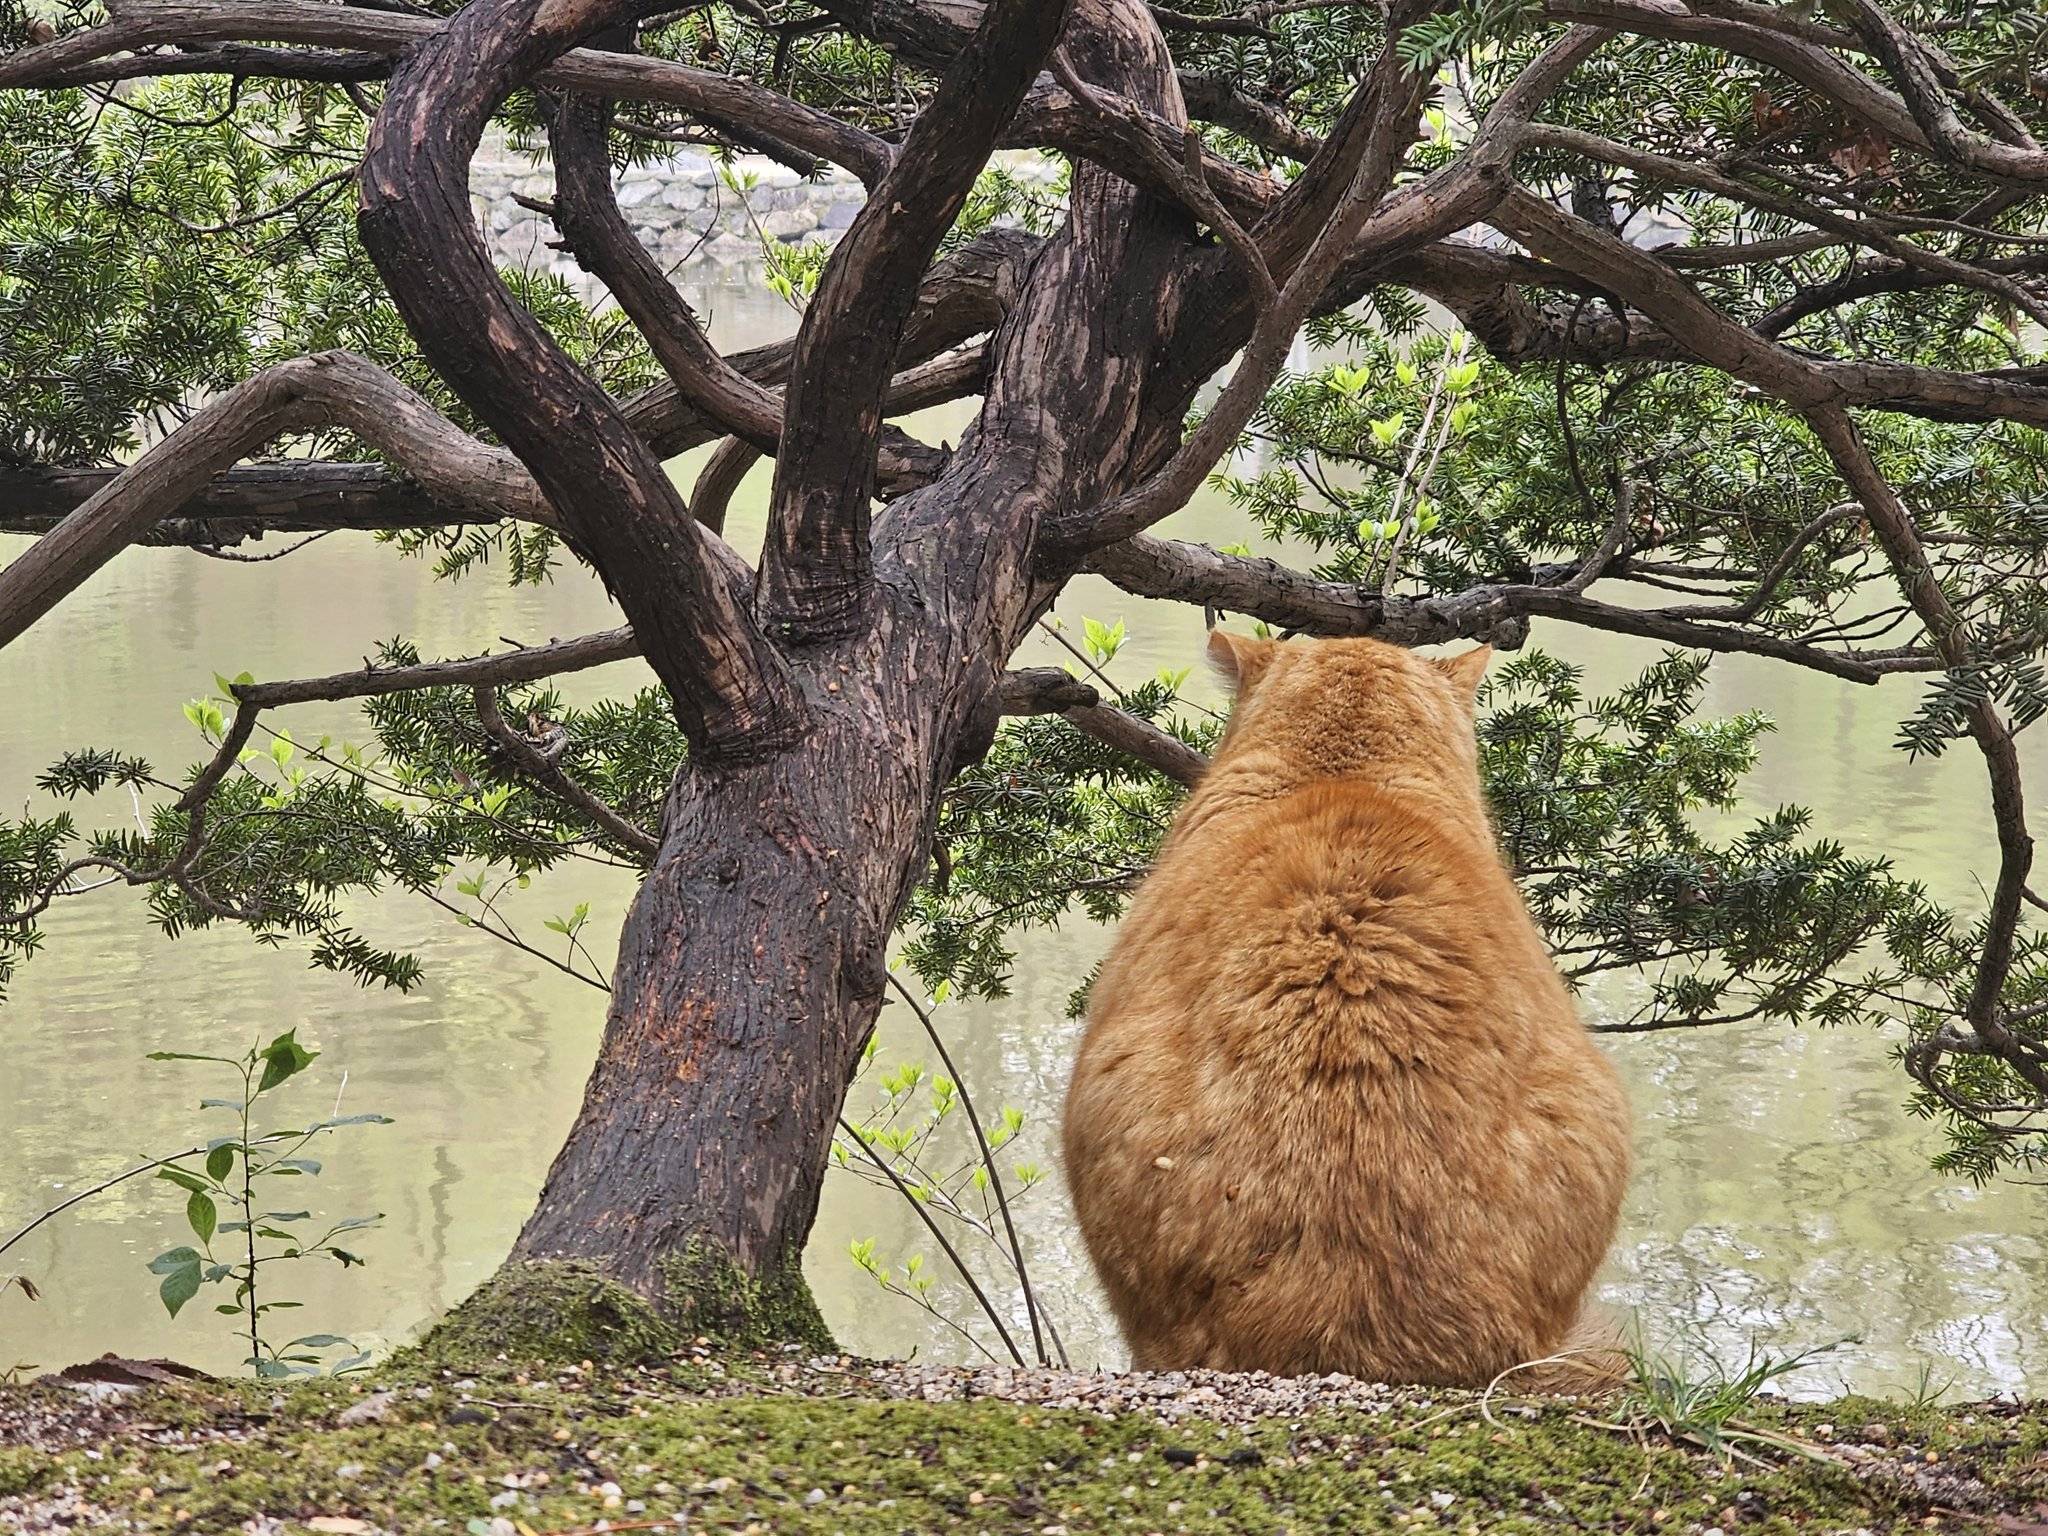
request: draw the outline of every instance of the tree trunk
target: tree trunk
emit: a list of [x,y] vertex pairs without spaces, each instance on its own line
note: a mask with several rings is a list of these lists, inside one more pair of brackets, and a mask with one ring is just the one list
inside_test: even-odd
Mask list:
[[[927,859],[940,795],[953,773],[985,752],[999,715],[997,680],[1008,657],[1072,569],[1039,569],[1038,532],[1060,508],[1099,503],[1170,453],[1199,376],[1153,388],[1159,351],[1181,303],[1193,221],[1098,168],[1077,170],[1068,227],[1038,252],[990,348],[993,361],[981,412],[938,480],[896,502],[873,530],[872,581],[853,632],[778,623],[809,726],[795,743],[770,754],[698,760],[680,773],[662,820],[660,850],[623,931],[612,1009],[583,1107],[512,1258],[585,1261],[699,1332],[821,1341],[825,1333],[799,1273],[842,1103],[881,1004],[887,943]],[[1153,110],[1181,117],[1167,52],[1138,0],[1086,0],[1064,46],[1085,74],[1132,83]]]
[[[612,1277],[655,1299],[670,1292],[675,1261],[725,1262],[772,1283],[795,1275],[813,1215],[841,1100],[879,1006],[883,979],[867,890],[893,892],[904,882],[888,868],[917,837],[903,801],[822,744],[746,770],[681,775],[664,817],[661,851],[636,898],[622,935],[611,1014],[581,1111],[515,1250],[515,1258],[596,1257]],[[868,836],[852,837],[847,810],[856,803],[871,821]]]
[[624,924],[608,1023],[583,1106],[513,1253],[514,1260],[585,1259],[698,1332],[824,1338],[799,1272],[842,1102],[882,1003],[887,940],[926,862],[936,799],[962,736],[993,725],[994,675],[928,625],[887,624],[809,673],[837,677],[811,702],[816,729],[799,747],[756,764],[683,769],[664,810],[659,851]]

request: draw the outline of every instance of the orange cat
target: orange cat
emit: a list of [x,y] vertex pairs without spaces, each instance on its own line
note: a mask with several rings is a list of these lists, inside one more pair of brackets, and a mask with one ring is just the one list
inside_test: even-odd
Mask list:
[[1613,1235],[1630,1163],[1628,1107],[1615,1073],[1588,1036],[1495,848],[1478,774],[1473,705],[1490,649],[1437,662],[1374,640],[1252,640],[1214,632],[1210,655],[1234,681],[1238,700],[1213,765],[1185,804],[1098,977],[1065,1111],[1065,1163],[1083,1234],[1139,1368],[1207,1367],[1471,1386],[1569,1347],[1586,1293]]

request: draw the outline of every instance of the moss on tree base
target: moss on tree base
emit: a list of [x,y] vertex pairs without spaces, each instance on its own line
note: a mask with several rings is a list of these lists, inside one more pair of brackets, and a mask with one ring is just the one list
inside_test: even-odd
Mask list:
[[593,1265],[573,1261],[509,1262],[428,1332],[418,1349],[428,1360],[454,1365],[481,1365],[498,1360],[530,1364],[589,1361],[632,1363],[669,1356],[688,1341],[679,1327],[665,1319],[650,1301],[611,1279]]
[[591,1361],[634,1363],[672,1357],[702,1337],[729,1351],[794,1344],[816,1353],[836,1347],[799,1272],[774,1281],[744,1275],[722,1254],[695,1248],[664,1265],[662,1295],[652,1300],[613,1280],[594,1264],[565,1260],[509,1263],[430,1331],[419,1346],[425,1359],[456,1366],[499,1361],[533,1364]]
[[776,1277],[754,1277],[743,1272],[723,1254],[707,1247],[694,1247],[664,1264],[662,1310],[687,1332],[746,1349],[795,1343],[813,1352],[829,1352],[837,1348],[800,1270],[794,1267]]
[[[55,1384],[0,1389],[0,1528],[265,1533],[564,1532],[623,1527],[806,1533],[1172,1531],[1194,1533],[1367,1531],[1509,1533],[1569,1530],[1739,1536],[1905,1531],[2024,1532],[2048,1493],[2048,1413],[2002,1405],[1913,1409],[1854,1398],[1815,1408],[1755,1404],[1754,1422],[1780,1439],[1729,1459],[1608,1421],[1622,1409],[1389,1390],[1375,1408],[1236,1422],[1066,1410],[1028,1401],[891,1399],[854,1361],[803,1362],[782,1350],[743,1360],[696,1346],[674,1362],[458,1374],[415,1354],[356,1384],[191,1384],[106,1401]],[[1019,1392],[1062,1393],[1074,1379],[1036,1384],[1013,1376]],[[1223,1381],[1213,1411],[1228,1416],[1231,1392]]]

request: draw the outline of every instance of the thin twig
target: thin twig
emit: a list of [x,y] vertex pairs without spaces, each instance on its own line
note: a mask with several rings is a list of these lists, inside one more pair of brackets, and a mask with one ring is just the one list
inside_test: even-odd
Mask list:
[[472,690],[477,716],[487,732],[506,752],[521,771],[562,802],[588,816],[614,838],[650,859],[660,850],[657,839],[570,777],[559,765],[508,724],[497,703],[495,686],[480,682]]
[[[81,1202],[137,1176],[176,1162],[182,1158],[199,1155],[210,1150],[206,1143],[148,1161],[73,1195],[38,1215],[0,1244],[0,1254],[4,1254],[51,1219]],[[292,1139],[293,1132],[273,1132],[254,1139],[249,1145],[260,1146],[270,1142]]]
[[[984,1165],[987,1170],[1005,1228],[1032,1329],[1036,1354],[1041,1365],[1051,1365],[1040,1323],[1040,1310],[1009,1204],[1004,1183],[992,1147],[987,1138],[963,1076],[959,1072],[929,1012],[893,971],[890,975],[891,984],[916,1015],[960,1095]],[[1069,1364],[1062,1351],[1061,1366]]]
[[1425,446],[1431,439],[1439,408],[1443,403],[1450,371],[1462,362],[1469,340],[1468,334],[1461,333],[1455,349],[1447,354],[1434,382],[1423,416],[1391,497],[1388,516],[1396,525],[1381,583],[1382,597],[1392,597],[1399,578],[1400,561],[1410,524],[1403,507],[1411,482],[1415,483],[1415,503],[1418,517],[1429,472],[1433,470],[1449,432],[1449,412],[1445,412],[1443,426],[1435,438],[1435,448],[1429,460],[1429,470],[1417,481],[1416,470]]
[[900,1176],[841,1115],[839,1126],[888,1178],[950,1260],[995,1328],[1015,1363],[1021,1367],[1027,1363],[994,1305],[955,1247]]

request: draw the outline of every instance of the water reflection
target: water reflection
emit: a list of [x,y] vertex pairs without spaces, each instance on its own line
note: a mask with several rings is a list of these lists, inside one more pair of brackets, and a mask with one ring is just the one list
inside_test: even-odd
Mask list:
[[[348,1105],[396,1117],[330,1146],[321,1209],[386,1212],[386,1229],[363,1242],[369,1270],[292,1278],[309,1326],[389,1341],[403,1338],[482,1279],[503,1255],[573,1114],[601,1026],[601,998],[398,892],[360,905],[371,938],[412,945],[428,963],[427,983],[412,995],[366,992],[229,932],[162,940],[133,894],[111,891],[60,907],[0,1018],[0,1226],[11,1227],[78,1185],[189,1136],[213,1082],[141,1059],[150,1049],[238,1050],[257,1034],[295,1024],[327,1052],[302,1089],[304,1107],[324,1109],[346,1069]],[[1928,1170],[1937,1132],[1902,1113],[1903,1084],[1881,1041],[1862,1034],[1740,1028],[1612,1040],[1638,1112],[1638,1171],[1605,1292],[1661,1337],[1692,1327],[1737,1356],[1753,1334],[1785,1348],[1856,1338],[1803,1379],[1808,1390],[1912,1386],[1924,1361],[1967,1391],[2018,1390],[2048,1369],[2041,1336],[2048,1272],[2031,1188],[1969,1189]],[[184,552],[131,551],[4,655],[11,707],[0,720],[0,785],[11,806],[33,799],[33,775],[65,748],[117,744],[173,766],[201,755],[179,709],[219,671],[278,676],[337,670],[401,634],[430,654],[463,654],[508,635],[529,642],[617,622],[596,584],[567,571],[548,587],[510,591],[489,571],[449,587],[369,540],[336,538],[274,566],[223,565]],[[1750,787],[1755,809],[1798,799],[1855,852],[1887,851],[1944,895],[1967,901],[1992,854],[1978,771],[1966,754],[1915,765],[1888,748],[1914,684],[1869,690],[1736,657],[1715,664],[1710,710],[1766,709],[1782,722]],[[0,1297],[0,1362],[62,1363],[107,1349],[174,1355],[225,1370],[241,1353],[208,1315],[165,1320],[144,1261],[182,1238],[180,1203],[140,1179],[48,1225],[18,1255],[47,1293],[38,1306]],[[1021,1155],[1054,1163],[1054,1118],[1077,1029],[1065,1016],[1066,996],[1099,956],[1106,936],[1083,924],[1025,937],[1009,999],[942,1010],[957,1061],[988,1107],[1007,1101],[1030,1115]],[[845,1256],[850,1239],[871,1236],[894,1258],[927,1246],[894,1197],[835,1173],[808,1264],[830,1322],[850,1348],[956,1357],[959,1341],[905,1305],[880,1297]],[[1115,1364],[1121,1357],[1054,1181],[1023,1202],[1032,1263],[1077,1362]],[[1136,601],[1084,579],[1059,611],[1129,621],[1133,667],[1186,667],[1199,652],[1200,614]],[[614,873],[570,868],[513,901],[528,924],[588,898],[609,936],[628,889]],[[727,346],[786,332],[788,315],[749,289],[694,294]],[[1650,648],[1539,625],[1536,639],[1586,663],[1597,686],[1632,674]],[[926,1058],[913,1019],[885,1016],[883,1061]],[[758,470],[735,506],[735,537],[757,540],[767,476]],[[1178,532],[1235,540],[1245,534],[1208,503],[1181,515]],[[581,698],[638,687],[645,670],[623,663],[575,683]],[[289,721],[298,737],[353,729],[348,710],[307,708]],[[936,1299],[964,1316],[966,1297],[942,1278]],[[1625,1010],[1625,982],[1586,1006]],[[1058,661],[1048,643],[1024,659]]]

